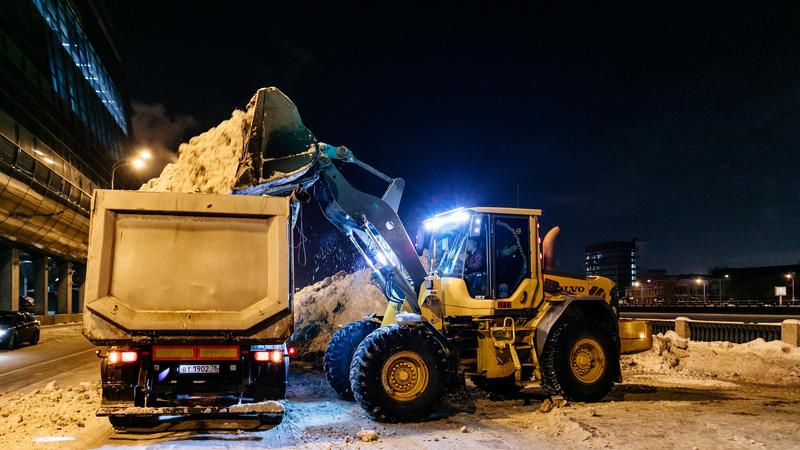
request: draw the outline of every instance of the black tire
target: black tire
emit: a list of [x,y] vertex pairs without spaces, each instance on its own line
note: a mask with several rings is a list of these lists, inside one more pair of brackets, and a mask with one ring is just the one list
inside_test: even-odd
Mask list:
[[338,330],[333,336],[326,349],[324,356],[324,369],[328,381],[333,390],[343,399],[353,401],[353,395],[350,384],[350,368],[354,352],[365,337],[378,328],[381,324],[368,320],[361,320],[347,325]]
[[[601,400],[607,395],[613,386],[614,380],[619,369],[619,358],[617,350],[609,331],[596,321],[589,319],[582,319],[571,321],[564,321],[557,324],[548,337],[541,360],[542,378],[542,384],[545,390],[551,395],[558,395],[573,401],[594,402]],[[577,376],[571,366],[571,352],[577,343],[582,340],[593,341],[602,352],[605,363],[603,368],[598,370],[598,378],[590,382],[586,382]]]
[[17,344],[16,339],[16,333],[12,332],[6,344],[6,348],[9,349],[13,349],[15,348]]
[[[418,421],[427,418],[435,409],[443,395],[448,378],[448,357],[445,350],[431,330],[423,326],[393,325],[377,329],[366,337],[356,349],[351,365],[350,376],[351,388],[355,399],[366,411],[371,418],[378,421],[391,422]],[[393,399],[386,386],[388,381],[384,379],[384,367],[393,360],[402,362],[404,354],[414,358],[419,364],[419,369],[411,375],[422,380],[421,372],[426,371],[427,382],[418,385],[419,393],[409,395],[409,399],[399,399],[397,390]]]
[[36,345],[38,342],[40,338],[40,331],[38,330],[36,330],[31,337],[32,338],[28,342],[32,345]]
[[519,392],[523,387],[517,383],[513,374],[510,376],[499,378],[488,379],[483,376],[473,376],[469,379],[480,389],[490,393],[504,395],[511,395]]

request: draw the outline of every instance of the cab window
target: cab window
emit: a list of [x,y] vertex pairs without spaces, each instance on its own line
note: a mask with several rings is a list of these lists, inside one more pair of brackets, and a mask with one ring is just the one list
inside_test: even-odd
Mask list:
[[530,276],[530,245],[529,222],[528,217],[507,217],[501,216],[494,219],[493,229],[494,241],[495,292],[497,298],[509,298],[524,279]]
[[488,256],[486,251],[487,235],[486,231],[487,225],[484,214],[473,215],[469,230],[469,235],[465,243],[464,262],[464,279],[471,298],[485,298],[488,293]]

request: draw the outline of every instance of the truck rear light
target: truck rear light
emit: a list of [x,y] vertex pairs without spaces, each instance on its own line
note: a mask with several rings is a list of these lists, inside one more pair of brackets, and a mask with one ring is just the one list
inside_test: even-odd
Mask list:
[[292,357],[296,355],[296,348],[292,347],[289,347],[288,350],[288,356]]
[[268,362],[279,363],[283,361],[283,352],[279,350],[274,350],[270,351],[258,351],[254,352],[254,360],[261,362]]
[[107,357],[109,364],[126,363],[132,363],[138,361],[138,353],[134,351],[118,351],[114,350],[109,352]]

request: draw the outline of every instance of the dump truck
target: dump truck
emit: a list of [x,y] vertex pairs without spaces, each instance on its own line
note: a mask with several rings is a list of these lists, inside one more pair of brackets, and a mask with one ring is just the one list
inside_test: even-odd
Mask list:
[[[459,208],[428,218],[413,242],[397,212],[405,184],[403,179],[389,176],[356,158],[350,148],[322,143],[305,127],[294,104],[276,88],[264,88],[257,92],[253,121],[240,170],[242,175],[234,194],[287,196],[294,202],[317,201],[325,217],[352,242],[372,272],[373,281],[388,300],[385,311],[378,311],[363,320],[346,325],[335,333],[325,352],[324,365],[329,384],[341,397],[357,401],[372,418],[382,421],[422,420],[431,414],[449,388],[461,385],[466,377],[490,392],[512,392],[527,387],[542,387],[547,393],[578,401],[599,401],[607,395],[615,382],[621,381],[620,355],[648,350],[652,344],[651,329],[646,321],[619,320],[613,282],[604,277],[585,277],[555,272],[553,259],[556,228],[541,237],[540,224],[541,209],[488,207]],[[355,188],[339,170],[342,165],[356,166],[387,183],[384,193],[376,196]]]
[[286,385],[289,351],[285,343],[293,330],[292,299],[292,244],[290,199],[282,197],[254,197],[202,194],[97,190],[92,204],[82,333],[94,344],[100,346],[102,397],[98,415],[107,416],[114,427],[147,427],[155,425],[159,416],[218,418],[250,418],[270,422],[281,419]]

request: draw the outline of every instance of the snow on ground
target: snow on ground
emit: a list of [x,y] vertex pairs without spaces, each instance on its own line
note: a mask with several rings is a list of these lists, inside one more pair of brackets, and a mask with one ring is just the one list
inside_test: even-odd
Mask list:
[[291,343],[298,349],[298,356],[305,360],[318,362],[333,334],[338,329],[371,313],[382,313],[386,306],[386,300],[378,288],[371,284],[369,270],[363,270],[348,274],[343,271],[300,290],[294,296],[295,330]]
[[654,336],[654,345],[651,351],[623,357],[622,364],[630,373],[657,373],[705,377],[731,381],[739,381],[757,384],[782,385],[800,385],[800,348],[790,346],[779,341],[766,342],[760,338],[744,344],[736,344],[728,342],[703,342],[689,341],[679,336],[673,330]]
[[0,397],[0,447],[5,448],[41,448],[50,447],[57,443],[62,443],[68,447],[81,447],[80,442],[84,442],[96,429],[107,427],[107,420],[95,417],[95,412],[100,400],[100,382],[82,382],[74,386],[61,387],[53,380],[43,388]]

